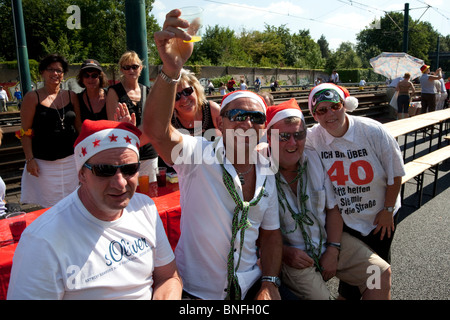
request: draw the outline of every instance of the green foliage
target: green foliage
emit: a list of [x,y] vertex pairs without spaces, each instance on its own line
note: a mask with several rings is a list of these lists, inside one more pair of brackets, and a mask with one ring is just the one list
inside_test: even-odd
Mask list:
[[[279,26],[265,25],[264,31],[242,30],[239,34],[227,27],[216,26],[207,26],[203,32],[202,41],[195,44],[194,49],[189,65],[262,67],[267,68],[282,68],[323,69],[330,74],[333,69],[341,70],[341,77],[347,77],[345,70],[370,69],[369,59],[383,52],[401,52],[403,43],[403,12],[387,12],[380,20],[380,28],[369,28],[361,31],[357,36],[357,44],[344,42],[335,50],[330,50],[324,34],[316,41],[312,39],[309,30],[292,31],[284,25]],[[126,41],[125,0],[22,0],[29,58],[39,61],[48,53],[58,52],[66,56],[70,63],[79,63],[87,58],[95,58],[103,64],[111,63],[115,65],[123,53],[127,50]],[[435,51],[438,37],[440,41],[441,51],[450,51],[450,37],[439,35],[428,22],[416,21],[409,17],[409,44],[408,53],[431,63],[428,55],[430,51]],[[0,0],[0,41],[1,45],[0,61],[16,61],[16,51],[10,0]],[[151,13],[154,0],[145,0],[147,13],[147,30],[148,60],[150,65],[162,64],[153,40],[153,33],[161,28]],[[72,14],[65,12],[70,5],[77,5],[81,11],[81,29],[69,29],[66,22]],[[449,61],[442,59],[440,63],[444,70],[450,70]],[[360,73],[348,73],[348,79],[354,79],[365,76]]]

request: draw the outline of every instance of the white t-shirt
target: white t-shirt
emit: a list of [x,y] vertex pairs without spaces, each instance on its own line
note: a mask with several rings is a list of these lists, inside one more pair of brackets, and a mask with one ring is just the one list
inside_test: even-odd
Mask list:
[[[223,182],[222,175],[222,168],[217,159],[215,152],[222,154],[224,147],[222,138],[214,143],[199,137],[194,137],[183,135],[183,145],[182,154],[176,161],[174,167],[178,174],[180,189],[180,202],[182,211],[181,220],[181,235],[175,251],[177,266],[183,281],[183,289],[191,294],[203,299],[222,299],[226,298],[227,278],[227,258],[230,248],[233,212],[236,205],[229,194]],[[257,264],[257,248],[255,242],[258,237],[260,227],[266,230],[274,230],[279,228],[278,205],[275,183],[275,178],[272,171],[262,165],[256,164],[256,170],[257,176],[255,190],[255,198],[261,192],[266,176],[265,192],[257,205],[249,208],[248,219],[252,226],[245,231],[243,248],[239,267],[236,271],[243,298],[249,289],[261,275],[261,271]],[[235,187],[241,199],[243,199],[242,186],[235,170],[231,163],[226,161],[224,166],[233,178]],[[235,267],[239,258],[240,238],[239,231],[234,244],[235,250],[234,259]]]
[[6,214],[5,198],[6,192],[6,186],[4,182],[0,176],[0,216]]
[[[318,153],[333,185],[343,219],[346,225],[366,236],[376,227],[373,223],[377,213],[383,209],[384,205],[386,187],[394,183],[394,178],[405,175],[403,160],[400,149],[396,140],[384,128],[382,124],[369,118],[346,115],[349,122],[349,129],[343,137],[336,138],[329,134],[324,128],[317,124],[308,130],[307,145],[312,146]],[[395,205],[396,213],[400,207],[400,196],[398,196]]]
[[[315,223],[311,226],[304,224],[315,248],[319,247],[321,234],[322,236],[322,245],[321,254],[326,250],[325,244],[327,237],[325,228],[326,216],[326,208],[330,209],[337,205],[333,187],[326,172],[323,168],[316,151],[305,148],[302,159],[303,163],[307,161],[307,176],[303,178],[303,184],[306,184],[306,194],[309,198],[306,202],[306,208],[310,211],[306,214]],[[296,223],[288,209],[283,210],[279,205],[280,223],[284,242],[290,246],[306,251],[304,239],[302,232],[298,225],[296,229]],[[295,195],[282,175],[280,174],[282,181],[281,187],[286,195],[286,199],[291,207],[296,213],[300,213],[300,195],[301,181],[297,181],[297,195]],[[295,230],[294,232],[289,232]]]
[[114,221],[101,221],[88,212],[80,200],[76,190],[65,198],[34,221],[24,232],[15,252],[8,293],[8,299],[74,299],[79,300],[110,299],[152,299],[153,274],[154,267],[168,265],[174,257],[156,208],[152,200],[145,195],[135,194],[120,218]]

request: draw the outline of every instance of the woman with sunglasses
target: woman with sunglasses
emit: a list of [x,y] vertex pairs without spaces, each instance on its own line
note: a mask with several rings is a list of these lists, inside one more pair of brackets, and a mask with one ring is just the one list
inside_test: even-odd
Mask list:
[[[387,131],[382,124],[369,118],[349,115],[346,111],[352,112],[357,106],[358,102],[355,98],[350,96],[346,89],[330,83],[324,83],[313,88],[309,94],[308,103],[310,112],[318,123],[309,130],[307,138],[307,145],[312,146],[318,153],[322,163],[327,171],[334,188],[344,223],[343,231],[360,239],[375,251],[382,258],[390,264],[390,249],[395,229],[400,203],[399,193],[401,185],[401,178],[405,173],[401,152],[398,143]],[[345,298],[355,298],[348,292],[340,288],[340,294]]]
[[[186,69],[182,69],[180,81],[177,86],[177,91],[175,99],[175,107],[171,122],[176,129],[183,129],[188,131],[190,135],[202,135],[208,140],[213,140],[215,136],[221,135],[220,131],[217,128],[216,120],[220,113],[220,107],[216,102],[206,100],[206,98],[203,87],[193,73]],[[212,131],[207,130],[212,129]]]
[[78,83],[84,90],[77,94],[79,101],[79,105],[80,109],[77,113],[77,125],[80,129],[82,123],[85,119],[96,120],[107,120],[106,105],[106,97],[108,82],[107,77],[98,61],[92,59],[88,59],[83,62],[76,78]]
[[[117,118],[117,110],[120,103],[126,104],[130,115],[134,113],[135,119],[135,125],[139,127],[141,124],[143,106],[149,91],[148,87],[138,82],[143,66],[142,62],[137,53],[133,51],[128,51],[123,54],[119,60],[120,80],[119,82],[109,87],[106,99],[106,107],[108,120],[117,120],[121,121],[124,119]],[[151,144],[144,144],[140,149],[141,171],[154,172],[158,166],[158,155]]]
[[37,204],[43,207],[51,207],[78,187],[78,177],[75,167],[73,145],[78,135],[77,128],[75,124],[76,116],[75,110],[79,110],[77,95],[69,90],[63,90],[61,87],[64,77],[68,70],[68,63],[65,58],[57,54],[51,54],[42,60],[39,65],[39,71],[43,80],[43,87],[29,92],[25,95],[21,109],[21,122],[22,128],[15,134],[21,140],[25,156],[26,162],[22,177],[21,203]]

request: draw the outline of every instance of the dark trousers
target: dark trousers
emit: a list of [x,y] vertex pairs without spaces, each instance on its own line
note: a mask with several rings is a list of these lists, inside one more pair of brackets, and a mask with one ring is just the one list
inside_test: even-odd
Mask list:
[[425,93],[421,93],[421,113],[432,112],[430,111],[435,111],[436,107],[436,94]]

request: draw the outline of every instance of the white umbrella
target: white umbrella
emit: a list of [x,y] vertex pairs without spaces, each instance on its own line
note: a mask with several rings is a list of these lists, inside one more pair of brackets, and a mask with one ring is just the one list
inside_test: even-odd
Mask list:
[[415,79],[421,75],[420,67],[424,64],[424,61],[409,55],[403,52],[398,53],[392,52],[384,52],[376,57],[370,59],[370,63],[373,68],[374,72],[385,76],[390,79],[394,79],[399,77],[403,77],[406,72],[411,73],[411,80]]

